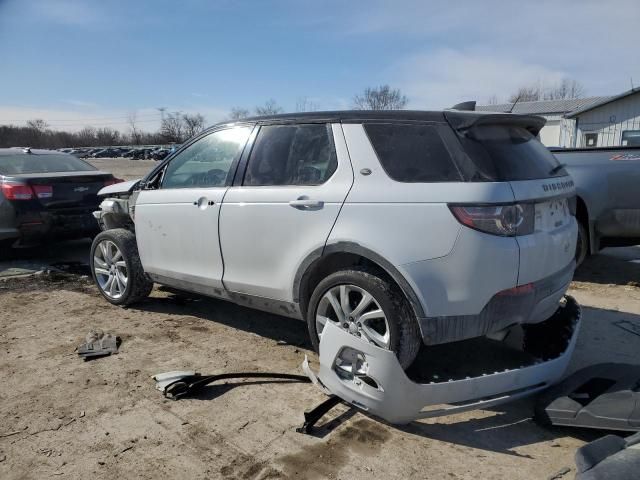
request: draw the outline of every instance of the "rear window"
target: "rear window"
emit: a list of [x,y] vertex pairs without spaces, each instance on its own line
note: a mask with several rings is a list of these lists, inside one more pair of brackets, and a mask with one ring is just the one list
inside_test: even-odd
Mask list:
[[429,125],[401,124],[365,124],[364,127],[383,168],[392,179],[401,182],[413,183],[422,182],[451,182],[462,181],[462,177],[455,164],[440,135],[438,127]]
[[534,135],[524,128],[519,126],[497,125],[486,125],[473,128],[461,139],[464,149],[477,170],[472,176],[471,180],[500,181],[518,181],[538,179],[567,175],[566,171],[560,167],[558,161]]
[[16,155],[0,155],[0,174],[5,175],[10,175],[34,173],[50,173],[61,172],[84,171],[95,171],[96,169],[89,164],[71,155],[55,154],[47,154],[43,155],[33,154],[20,154]]

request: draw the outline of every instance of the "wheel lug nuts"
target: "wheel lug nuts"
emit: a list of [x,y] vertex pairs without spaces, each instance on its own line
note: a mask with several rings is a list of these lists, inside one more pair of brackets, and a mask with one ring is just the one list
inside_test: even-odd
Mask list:
[[349,327],[349,324],[345,322],[344,324],[343,322],[343,326],[345,329]]

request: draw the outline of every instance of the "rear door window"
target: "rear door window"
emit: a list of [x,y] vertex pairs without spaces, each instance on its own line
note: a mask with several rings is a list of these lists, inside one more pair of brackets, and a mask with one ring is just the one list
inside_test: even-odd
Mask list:
[[247,186],[274,186],[295,185],[308,186],[321,184],[328,180],[337,168],[337,158],[332,139],[330,126],[325,124],[301,124],[299,125],[280,125],[264,126],[260,129],[250,156],[243,184]]
[[485,125],[472,128],[465,135],[460,138],[465,151],[477,170],[472,176],[471,180],[502,181],[519,181],[539,179],[567,175],[566,171],[561,167],[556,159],[538,139],[526,129],[520,126],[500,125]]
[[447,148],[437,126],[429,125],[403,124],[386,124],[366,123],[364,127],[381,164],[387,174],[395,181],[408,183],[431,182],[451,182],[462,181],[462,177]]

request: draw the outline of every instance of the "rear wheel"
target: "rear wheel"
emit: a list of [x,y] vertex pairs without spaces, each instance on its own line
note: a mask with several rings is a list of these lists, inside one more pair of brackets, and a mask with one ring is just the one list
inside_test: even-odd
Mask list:
[[578,232],[575,258],[576,262],[576,266],[580,266],[584,261],[589,251],[589,241],[587,228],[585,226],[582,222],[578,221]]
[[307,311],[307,321],[313,347],[318,351],[322,332],[328,321],[373,345],[395,352],[403,369],[409,367],[416,357],[421,344],[420,332],[414,316],[403,294],[395,285],[371,272],[363,269],[355,269],[336,272],[328,276],[317,285],[311,297]]
[[117,305],[128,305],[139,301],[148,296],[152,289],[153,285],[144,272],[139,256],[135,236],[131,231],[124,229],[113,229],[102,232],[95,237],[91,249],[90,261],[93,278],[101,293],[110,303]]

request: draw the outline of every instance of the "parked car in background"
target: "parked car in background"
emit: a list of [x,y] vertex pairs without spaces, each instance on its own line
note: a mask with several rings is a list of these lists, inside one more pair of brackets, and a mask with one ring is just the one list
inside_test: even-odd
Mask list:
[[120,150],[116,148],[104,148],[106,149],[99,150],[95,152],[90,155],[91,158],[116,158],[120,156]]
[[153,150],[150,148],[139,148],[132,151],[131,156],[132,159],[145,159],[149,158],[150,152]]
[[579,265],[588,254],[595,254],[602,248],[614,246],[626,246],[640,244],[640,147],[606,147],[602,148],[590,148],[570,149],[554,148],[550,149],[574,180],[577,194],[577,217],[579,228],[579,233],[576,251],[576,260]]
[[412,363],[422,343],[434,345],[487,335],[503,338],[510,326],[542,324],[555,313],[573,275],[577,229],[572,202],[576,194],[570,176],[535,136],[544,124],[542,117],[470,112],[350,111],[271,116],[215,126],[190,141],[141,180],[107,187],[100,193],[105,199],[96,215],[104,231],[94,239],[90,259],[93,276],[103,296],[113,304],[128,305],[148,296],[154,282],[305,320],[315,348],[328,322],[381,348],[395,352],[403,368]]
[[26,245],[52,239],[89,237],[98,232],[98,225],[91,213],[98,207],[97,192],[104,187],[122,181],[109,173],[100,171],[89,164],[71,155],[55,151],[28,149],[5,148],[0,150],[0,252],[14,245]]
[[150,158],[156,160],[162,160],[168,156],[170,152],[170,150],[165,148],[158,148],[160,149],[153,150],[149,155]]

